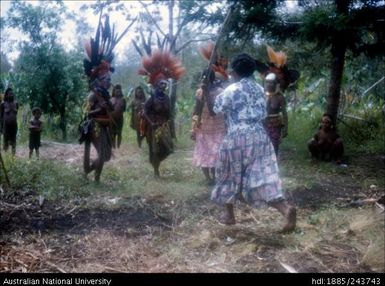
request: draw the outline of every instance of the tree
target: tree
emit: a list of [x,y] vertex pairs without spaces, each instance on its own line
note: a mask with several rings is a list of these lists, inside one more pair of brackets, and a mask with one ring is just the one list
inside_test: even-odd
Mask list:
[[7,58],[7,57],[1,50],[0,55],[1,64],[0,69],[0,74],[7,73],[11,70],[11,65]]
[[298,0],[299,6],[295,13],[283,13],[283,1],[271,0],[228,0],[229,5],[235,5],[236,11],[231,31],[229,34],[234,42],[241,40],[250,41],[258,36],[271,41],[275,40],[281,42],[287,39],[294,40],[300,40],[304,43],[314,43],[316,49],[328,49],[330,53],[330,79],[327,100],[326,112],[332,115],[334,122],[337,117],[340,96],[341,84],[344,68],[346,52],[350,50],[355,57],[363,53],[369,57],[383,56],[385,52],[385,16],[385,4],[375,0],[330,0],[326,1],[308,0]]
[[62,16],[65,12],[64,7],[60,1],[54,3],[48,2],[42,2],[36,6],[23,2],[13,1],[8,13],[7,24],[11,27],[19,29],[28,36],[29,41],[20,42],[20,55],[16,62],[14,71],[17,76],[14,78],[18,81],[14,83],[18,96],[22,102],[27,102],[32,106],[40,106],[44,112],[51,115],[58,114],[60,117],[59,127],[62,131],[63,140],[67,138],[67,111],[68,105],[79,106],[82,98],[85,93],[85,84],[82,79],[83,74],[82,67],[82,56],[76,52],[67,52],[57,43],[57,32],[60,28],[62,21]]

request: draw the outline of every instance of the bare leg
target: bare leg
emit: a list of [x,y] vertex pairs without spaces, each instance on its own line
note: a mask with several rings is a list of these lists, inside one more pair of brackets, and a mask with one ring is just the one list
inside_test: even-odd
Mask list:
[[213,184],[215,184],[215,168],[213,167],[214,168],[209,168],[211,169],[211,173],[212,177],[211,182]]
[[285,220],[285,224],[282,230],[282,232],[290,232],[294,230],[296,226],[296,208],[290,205],[288,205],[286,201],[278,201],[280,202],[270,203],[269,205],[275,208],[284,216]]
[[311,157],[313,161],[316,161],[318,159],[319,155],[319,151],[317,143],[314,139],[311,139],[308,143],[308,149],[311,154]]
[[212,178],[215,179],[215,169],[213,166],[211,169],[210,167]]
[[160,162],[158,160],[154,160],[153,166],[154,168],[154,174],[155,178],[160,178],[160,171],[159,173]]
[[39,161],[39,149],[36,149],[36,156]]
[[114,148],[115,150],[116,146],[116,136],[117,138],[116,134],[113,134],[112,137],[112,148]]
[[83,166],[85,174],[86,175],[91,172],[94,168],[92,167],[90,163],[90,159],[91,143],[86,141],[85,144],[84,155],[83,162]]
[[226,204],[223,209],[222,213],[219,219],[220,222],[227,225],[233,225],[237,222],[235,220],[234,209],[233,204]]
[[31,159],[32,158],[33,150],[34,149],[30,149],[29,152],[29,159]]
[[139,148],[141,148],[141,144],[142,144],[143,137],[141,136],[139,131],[136,131],[137,139],[137,143]]
[[122,139],[122,135],[121,131],[120,131],[117,136],[117,147],[120,148],[121,143]]
[[8,141],[4,139],[4,144],[3,142],[4,147],[3,145],[3,149],[6,153],[8,151],[9,145]]
[[201,168],[204,175],[208,183],[209,181],[210,183],[211,177],[210,179],[209,168],[205,167],[203,167]]
[[95,182],[99,183],[100,182],[100,178],[101,174],[104,164],[105,163],[98,160],[97,161],[96,163],[95,161]]
[[333,144],[331,149],[330,156],[331,154],[331,159],[336,161],[337,164],[340,164],[341,162],[344,151],[344,149],[342,141],[339,137]]

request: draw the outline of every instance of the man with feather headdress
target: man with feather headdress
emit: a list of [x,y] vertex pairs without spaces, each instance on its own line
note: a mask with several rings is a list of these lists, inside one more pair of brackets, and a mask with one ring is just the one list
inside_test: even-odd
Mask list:
[[256,60],[257,69],[261,74],[265,82],[265,93],[267,97],[267,116],[265,122],[265,128],[274,147],[276,155],[278,155],[279,145],[282,139],[288,135],[288,119],[286,107],[287,103],[284,94],[287,87],[295,82],[299,77],[299,73],[294,70],[289,70],[287,66],[287,55],[283,51],[275,52],[271,47],[267,46],[267,51],[269,59],[269,64],[267,65]]
[[[111,31],[108,15],[106,16],[104,26],[101,22],[102,11],[101,10],[98,27],[96,32],[95,39],[91,38],[85,45],[85,49],[87,57],[84,61],[84,69],[88,79],[90,92],[87,99],[87,113],[86,120],[82,122],[80,130],[81,134],[80,143],[85,142],[84,167],[85,175],[95,170],[95,181],[99,182],[104,163],[110,160],[112,152],[112,142],[110,132],[110,127],[112,119],[111,114],[113,108],[110,99],[109,89],[111,85],[111,74],[114,70],[111,64],[114,57],[113,50],[116,45],[132,24],[128,26],[119,38],[115,33],[115,25]],[[90,154],[91,142],[97,152],[97,159],[90,163]]]
[[154,174],[156,178],[160,177],[159,167],[161,162],[170,154],[173,152],[173,143],[170,129],[171,111],[171,104],[170,99],[166,92],[168,85],[168,79],[171,78],[177,80],[186,72],[181,64],[180,60],[171,55],[169,51],[164,51],[156,50],[149,56],[142,57],[142,68],[139,69],[138,73],[147,77],[153,89],[151,96],[146,101],[143,114],[146,121],[146,126],[145,131],[147,142],[149,146],[149,158],[154,170]]

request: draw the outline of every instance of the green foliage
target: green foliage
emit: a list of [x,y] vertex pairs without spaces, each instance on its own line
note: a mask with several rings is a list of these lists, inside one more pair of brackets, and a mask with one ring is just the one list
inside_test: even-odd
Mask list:
[[32,45],[40,45],[43,43],[51,42],[55,40],[57,36],[57,31],[62,27],[62,18],[59,16],[66,11],[62,1],[41,1],[37,7],[27,2],[23,1],[12,1],[10,9],[9,9],[7,22],[10,27],[19,28],[22,32],[28,36]]
[[283,140],[282,149],[289,149],[296,153],[300,158],[304,159],[308,159],[307,143],[313,136],[318,130],[320,119],[322,115],[322,111],[317,107],[313,108],[311,112],[303,107],[293,112],[288,113],[289,128],[288,133],[288,137]]
[[63,20],[62,16],[65,10],[61,2],[57,0],[55,3],[43,2],[36,7],[24,2],[13,2],[8,14],[7,22],[10,27],[17,28],[29,37],[29,42],[20,43],[20,54],[15,64],[14,71],[10,76],[15,92],[21,104],[27,104],[31,107],[38,106],[51,118],[59,116],[56,126],[62,130],[63,139],[66,139],[67,131],[67,123],[76,124],[80,121],[81,113],[81,104],[86,93],[86,84],[83,78],[82,62],[83,56],[79,51],[66,52],[57,42],[57,33]]
[[1,63],[0,70],[0,74],[2,75],[9,72],[11,68],[11,65],[7,58],[7,57],[1,50],[0,55],[0,59]]
[[366,103],[362,103],[359,105],[349,107],[346,111],[347,117],[342,117],[339,126],[339,134],[343,137],[347,151],[347,152],[380,153],[385,152],[385,148],[384,144],[385,140],[385,120],[382,108],[385,103],[383,99],[374,100],[369,98]]
[[[89,190],[86,182],[79,171],[53,161],[43,160],[33,160],[13,159],[8,152],[8,154],[2,155],[8,172],[8,176],[11,182],[13,190],[33,190],[47,198],[54,199],[65,199],[71,197],[89,195]],[[0,181],[3,181],[3,173],[0,171]]]

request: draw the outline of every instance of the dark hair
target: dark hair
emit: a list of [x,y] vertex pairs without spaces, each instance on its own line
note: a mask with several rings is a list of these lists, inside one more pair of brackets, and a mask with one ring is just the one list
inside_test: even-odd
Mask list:
[[116,97],[116,93],[119,89],[120,90],[122,94],[122,88],[120,84],[116,84],[113,88],[112,95],[112,97]]
[[[327,117],[329,118],[331,122],[331,127],[330,125],[331,130],[336,131],[336,128],[333,121],[333,116],[332,118],[331,114],[327,113],[325,113],[322,115],[322,119],[323,117]],[[321,125],[320,128],[321,130]]]
[[202,72],[202,76],[201,77],[202,79],[207,78],[208,78],[209,82],[209,83],[213,83],[215,79],[215,73],[212,69],[208,68],[206,69]]
[[8,95],[8,93],[12,92],[14,90],[12,88],[8,87],[5,92],[4,97]]
[[231,64],[231,68],[242,78],[251,76],[254,72],[255,71],[257,66],[256,65],[255,59],[253,58],[249,55],[245,53],[243,53],[236,55],[233,59]]
[[36,112],[38,112],[42,113],[42,111],[39,107],[35,107],[32,109],[32,113],[34,116]]
[[321,116],[324,117],[328,117],[332,122],[333,120],[332,116],[328,113],[325,113]]

